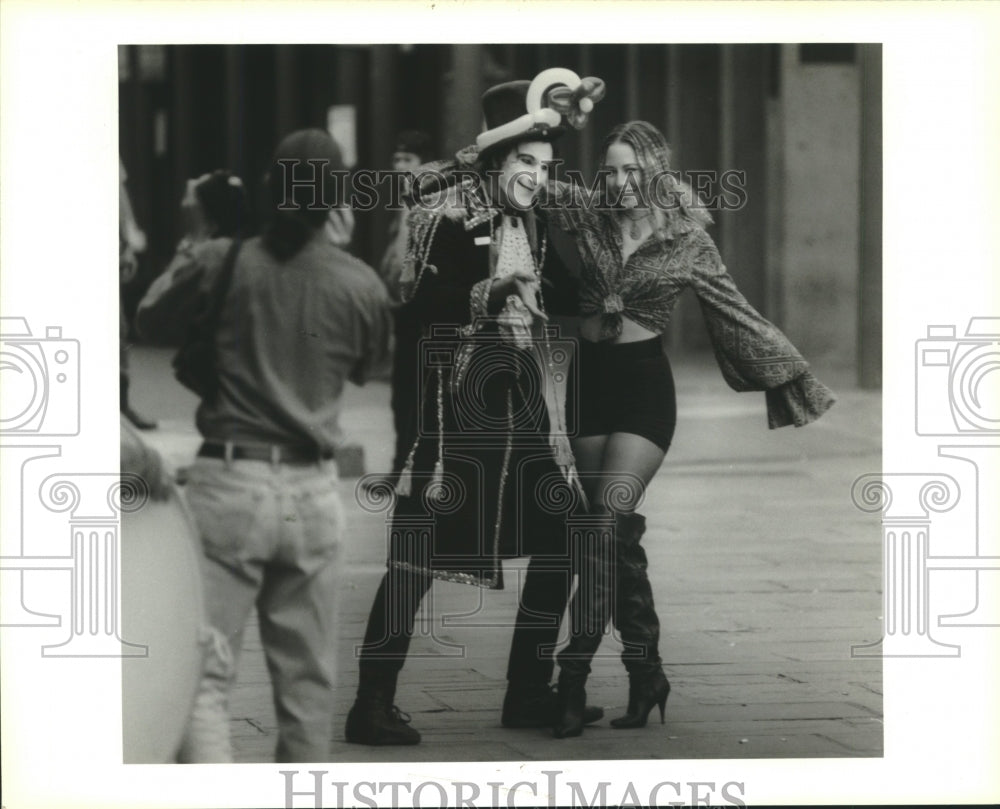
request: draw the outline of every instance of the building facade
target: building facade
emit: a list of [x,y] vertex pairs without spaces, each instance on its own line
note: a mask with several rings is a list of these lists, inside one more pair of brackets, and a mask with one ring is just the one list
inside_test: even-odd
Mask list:
[[[464,45],[196,46],[122,46],[119,50],[120,146],[137,215],[151,240],[145,280],[162,268],[180,234],[179,202],[186,178],[217,168],[231,168],[255,190],[277,140],[292,129],[308,126],[327,128],[338,138],[354,168],[388,169],[396,131],[407,127],[427,130],[442,157],[471,142],[481,127],[479,99],[486,86],[514,78],[529,78],[545,67],[562,66],[606,80],[608,92],[582,133],[568,135],[559,143],[560,170],[575,169],[592,180],[602,136],[616,123],[641,117],[663,130],[673,146],[675,167],[723,203],[712,231],[731,274],[751,303],[782,328],[820,371],[825,367],[849,373],[863,388],[881,386],[881,50],[879,45],[829,44],[637,45]],[[672,352],[683,355],[707,350],[708,340],[695,299],[683,297],[668,337]],[[354,251],[369,262],[376,262],[389,214],[377,209],[359,214]],[[742,185],[742,197],[720,194],[719,177]]]

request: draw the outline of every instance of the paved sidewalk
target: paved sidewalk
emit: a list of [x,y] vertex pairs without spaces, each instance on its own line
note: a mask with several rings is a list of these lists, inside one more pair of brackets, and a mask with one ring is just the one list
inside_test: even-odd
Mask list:
[[[613,730],[606,719],[576,739],[556,741],[543,730],[505,730],[498,724],[516,594],[514,587],[498,592],[436,582],[400,682],[397,701],[425,737],[413,748],[367,748],[344,743],[341,728],[358,682],[353,647],[360,641],[369,606],[385,564],[386,517],[363,509],[354,498],[354,481],[344,481],[349,521],[341,614],[339,710],[331,760],[347,762],[623,759],[660,758],[878,757],[883,754],[881,660],[851,657],[851,645],[873,642],[881,636],[881,536],[878,518],[853,508],[850,486],[859,475],[881,470],[881,395],[857,390],[822,372],[841,399],[824,418],[804,429],[767,430],[763,395],[730,392],[710,359],[676,366],[680,418],[675,443],[646,496],[647,548],[658,611],[663,625],[662,651],[672,688],[664,727],[655,710],[645,730]],[[175,467],[189,461],[199,440],[191,424],[195,400],[171,379],[167,350],[133,349],[134,401],[138,408],[161,419],[160,429],[147,435]],[[248,631],[232,709],[231,727],[238,761],[272,761],[276,732],[268,678],[255,625]],[[343,426],[365,449],[369,472],[387,468],[392,437],[387,384],[378,382],[347,392]],[[589,700],[612,717],[624,713],[628,682],[614,640],[606,638],[588,685]],[[518,579],[511,561],[507,582]]]

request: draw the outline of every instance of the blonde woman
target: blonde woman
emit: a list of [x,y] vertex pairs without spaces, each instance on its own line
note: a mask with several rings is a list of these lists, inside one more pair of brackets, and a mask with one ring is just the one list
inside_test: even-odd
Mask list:
[[[769,426],[804,425],[817,418],[835,401],[831,392],[810,373],[808,364],[783,334],[755,310],[738,291],[706,229],[712,219],[670,168],[669,147],[663,134],[648,122],[634,121],[616,126],[603,143],[601,169],[607,180],[607,192],[589,209],[571,187],[559,186],[556,196],[559,225],[575,234],[582,262],[579,350],[569,374],[567,413],[579,417],[572,450],[593,510],[615,518],[615,590],[611,603],[611,619],[625,647],[622,656],[630,678],[628,712],[610,723],[616,728],[643,727],[654,705],[663,713],[670,687],[662,668],[659,647],[659,623],[647,570],[647,556],[641,544],[646,518],[634,511],[644,489],[663,463],[677,424],[674,382],[661,339],[680,293],[691,288],[698,298],[719,367],[728,384],[737,391],[766,391]],[[583,729],[579,719],[589,662],[584,654],[562,664],[560,676],[562,715],[555,735],[573,735]]]

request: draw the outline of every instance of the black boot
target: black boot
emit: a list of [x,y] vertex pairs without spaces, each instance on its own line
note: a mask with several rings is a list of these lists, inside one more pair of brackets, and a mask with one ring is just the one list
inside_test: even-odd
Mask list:
[[616,525],[616,588],[612,619],[624,646],[622,658],[628,672],[630,681],[628,709],[625,716],[612,720],[611,725],[617,728],[643,727],[654,704],[661,708],[661,722],[670,687],[662,670],[658,647],[660,631],[659,620],[655,610],[651,585],[647,574],[648,560],[640,541],[645,529],[645,519],[641,514],[617,514]]
[[395,676],[391,680],[387,677],[383,679],[365,678],[359,689],[357,698],[348,715],[345,731],[346,742],[369,745],[414,745],[420,743],[421,734],[409,725],[410,717],[393,704],[395,692]]
[[[557,695],[557,714],[553,727],[553,734],[557,739],[581,735],[586,721],[586,696],[585,685],[591,669],[590,662],[600,645],[612,611],[613,589],[613,570],[611,526],[592,523],[582,527],[581,535],[575,538],[578,542],[579,568],[579,585],[570,605],[571,639],[558,656],[560,667]],[[599,515],[599,522],[603,523],[603,515]]]
[[[501,721],[503,728],[529,728],[550,727],[554,725],[559,715],[559,704],[557,695],[547,683],[525,683],[509,682],[503,705]],[[601,708],[594,706],[583,706],[583,725],[591,724],[603,718],[604,713]]]
[[558,686],[557,716],[553,726],[553,737],[558,738],[565,738],[578,736],[582,734],[585,723],[586,697],[585,685],[586,675],[580,676],[577,671],[570,670],[564,665],[559,677]]
[[655,704],[660,709],[661,725],[665,720],[665,706],[670,690],[670,684],[661,668],[659,666],[643,671],[629,671],[629,707],[625,716],[611,720],[611,726],[617,728],[630,728],[646,726],[648,715]]

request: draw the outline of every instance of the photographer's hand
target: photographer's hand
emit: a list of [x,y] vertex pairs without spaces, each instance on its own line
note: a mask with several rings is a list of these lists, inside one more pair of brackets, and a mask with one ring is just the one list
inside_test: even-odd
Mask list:
[[196,192],[198,186],[210,179],[210,174],[205,174],[197,178],[187,180],[184,193],[180,203],[180,209],[184,230],[184,240],[191,245],[196,245],[211,237],[211,228],[206,218],[204,210]]
[[326,232],[331,243],[338,247],[345,248],[351,243],[355,222],[351,208],[331,208],[326,226]]

